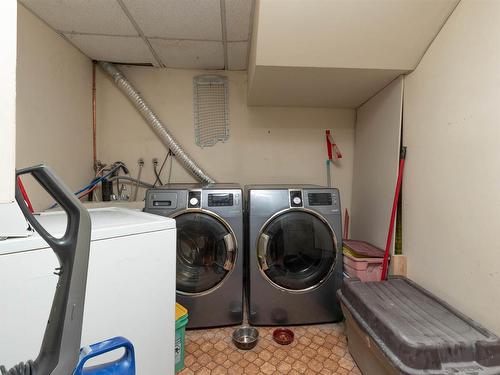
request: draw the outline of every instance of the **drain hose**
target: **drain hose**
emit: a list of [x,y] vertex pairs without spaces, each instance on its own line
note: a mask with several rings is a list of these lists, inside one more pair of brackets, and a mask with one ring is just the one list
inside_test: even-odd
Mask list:
[[203,183],[208,184],[214,183],[216,181],[204,171],[184,150],[169,132],[159,118],[144,100],[138,91],[134,88],[121,71],[116,68],[112,63],[100,61],[99,65],[113,80],[118,88],[125,94],[157,135],[166,147],[170,149],[177,159],[187,170],[191,174],[198,180]]

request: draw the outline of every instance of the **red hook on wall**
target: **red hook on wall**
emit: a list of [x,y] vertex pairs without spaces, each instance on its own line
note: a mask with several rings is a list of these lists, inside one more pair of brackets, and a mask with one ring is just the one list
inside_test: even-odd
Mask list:
[[335,158],[338,159],[342,158],[342,155],[336,143],[334,142],[333,137],[330,130],[326,130],[326,138],[327,146],[328,160],[333,160],[333,153],[335,153]]

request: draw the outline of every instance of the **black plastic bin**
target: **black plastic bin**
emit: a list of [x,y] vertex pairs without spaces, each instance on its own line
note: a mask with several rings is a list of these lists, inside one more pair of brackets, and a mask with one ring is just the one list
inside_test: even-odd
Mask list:
[[362,282],[358,279],[346,279],[338,294],[346,320],[348,343],[351,354],[362,372],[367,375],[413,374],[424,375],[450,374],[459,375],[496,375],[500,374],[500,339],[496,336],[433,295],[406,278],[394,277],[384,282]]

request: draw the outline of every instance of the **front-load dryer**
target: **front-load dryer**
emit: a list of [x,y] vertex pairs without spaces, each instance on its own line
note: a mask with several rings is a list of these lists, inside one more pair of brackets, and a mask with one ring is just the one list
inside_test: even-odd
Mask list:
[[170,184],[149,190],[146,194],[145,211],[151,213],[175,218],[177,227],[176,270],[176,298],[179,303],[188,309],[189,317],[188,328],[201,328],[241,324],[243,317],[243,230],[242,189],[236,184],[214,184],[203,187],[197,184]]
[[336,294],[342,283],[342,262],[341,211],[339,193],[337,189],[308,185],[290,185],[286,186],[270,185],[252,185],[245,188],[246,204],[248,281],[249,323],[255,325],[289,325],[334,322],[342,319],[342,315]]

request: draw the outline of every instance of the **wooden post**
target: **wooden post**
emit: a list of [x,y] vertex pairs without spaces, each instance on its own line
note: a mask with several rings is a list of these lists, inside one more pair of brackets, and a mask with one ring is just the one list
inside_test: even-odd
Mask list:
[[391,258],[391,264],[390,262],[391,270],[391,274],[394,275],[402,276],[407,277],[407,259],[406,255],[392,255]]

